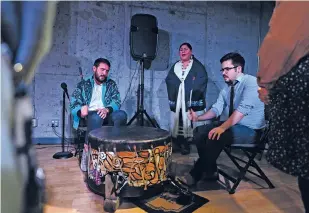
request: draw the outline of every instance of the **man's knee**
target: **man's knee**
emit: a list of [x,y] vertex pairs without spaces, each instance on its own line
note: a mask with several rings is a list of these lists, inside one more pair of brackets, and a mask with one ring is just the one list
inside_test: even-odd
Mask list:
[[126,125],[127,121],[127,113],[125,111],[121,110],[117,110],[117,111],[112,112],[112,118],[114,125]]
[[88,114],[87,119],[88,121],[93,122],[101,122],[103,120],[96,112],[92,112]]
[[199,126],[194,129],[193,135],[195,143],[198,143],[202,140],[206,140],[208,136],[208,133],[215,127],[211,124],[209,124],[205,125]]

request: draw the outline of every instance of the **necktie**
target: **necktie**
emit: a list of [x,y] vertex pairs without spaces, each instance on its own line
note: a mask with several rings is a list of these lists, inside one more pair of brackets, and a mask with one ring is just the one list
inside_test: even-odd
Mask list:
[[234,97],[234,90],[235,86],[238,82],[239,81],[234,81],[236,82],[231,83],[230,100],[229,112],[229,116],[231,116],[234,110],[234,101],[233,103]]

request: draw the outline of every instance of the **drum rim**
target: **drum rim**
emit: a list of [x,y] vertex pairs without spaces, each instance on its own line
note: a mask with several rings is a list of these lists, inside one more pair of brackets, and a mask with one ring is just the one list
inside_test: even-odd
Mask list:
[[[91,131],[88,136],[88,141],[91,142],[100,142],[108,144],[140,144],[151,143],[160,142],[166,140],[168,140],[171,136],[171,135],[167,130],[155,128],[154,127],[136,126],[123,126],[119,127],[109,126],[104,126],[97,129]],[[167,133],[163,136],[160,136],[149,139],[149,137],[146,139],[113,139],[106,137],[108,138],[99,138],[93,134],[101,129],[111,129],[116,128],[125,129],[129,128],[128,129],[138,128],[136,127],[143,129],[154,129],[162,132],[163,133]]]

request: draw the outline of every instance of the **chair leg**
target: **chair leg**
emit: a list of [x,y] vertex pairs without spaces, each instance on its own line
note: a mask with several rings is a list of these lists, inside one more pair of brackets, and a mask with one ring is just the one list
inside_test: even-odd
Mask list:
[[232,155],[230,150],[226,148],[224,148],[225,153],[228,155],[231,160],[240,171],[242,168],[237,161],[236,161],[234,156]]
[[[248,171],[252,174],[253,174],[262,179],[268,184],[269,188],[275,188],[274,186],[262,170],[254,160],[257,154],[257,152],[248,152],[244,150],[242,150],[246,155],[248,157],[248,161],[245,161],[237,157],[232,155],[230,151],[225,148],[224,150],[231,160],[239,170],[239,175],[235,178],[230,176],[223,171],[219,169],[219,173],[225,177],[232,182],[233,182],[233,187],[232,185],[231,189],[227,189],[229,193],[230,194],[234,194],[238,186],[242,180],[245,176]],[[249,170],[250,166],[254,167],[258,172],[259,174],[253,172]],[[244,167],[240,166],[237,160],[241,161],[246,164],[245,165]]]
[[[240,172],[235,183],[234,184],[229,193],[232,194],[234,194],[236,189],[244,177],[245,177],[246,173],[248,170],[250,166],[256,155],[257,154],[251,154],[253,155],[249,156],[249,160],[244,167],[242,167],[237,163],[240,168]],[[234,159],[233,157],[233,161],[237,161]]]
[[275,187],[269,179],[258,165],[254,160],[252,163],[254,165],[252,165],[259,173],[264,181],[268,184],[269,188],[274,189],[272,188],[276,188]]

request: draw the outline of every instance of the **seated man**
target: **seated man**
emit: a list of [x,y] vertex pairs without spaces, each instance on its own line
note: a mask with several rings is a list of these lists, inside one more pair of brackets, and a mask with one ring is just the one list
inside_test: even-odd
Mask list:
[[[229,53],[224,56],[220,60],[222,68],[221,70],[224,80],[227,84],[220,92],[219,96],[215,104],[203,115],[197,116],[195,112],[191,110],[188,115],[190,120],[197,121],[209,120],[221,116],[220,120],[207,125],[197,127],[194,132],[193,142],[196,144],[199,156],[198,160],[189,174],[185,176],[182,180],[189,185],[197,183],[205,175],[203,179],[210,180],[218,180],[218,175],[216,161],[225,145],[232,144],[246,144],[253,143],[260,134],[262,128],[265,127],[264,108],[264,104],[259,100],[257,91],[258,87],[256,77],[243,73],[245,64],[244,58],[239,53]],[[222,115],[227,109],[229,112],[226,120]]]
[[120,110],[121,101],[119,92],[116,83],[111,79],[108,76],[110,68],[110,63],[107,59],[99,58],[95,60],[93,67],[93,75],[78,83],[76,88],[72,94],[70,108],[71,106],[71,112],[73,116],[73,128],[77,129],[79,125],[80,118],[87,118],[87,123],[86,142],[81,163],[81,167],[82,171],[87,171],[87,161],[86,154],[88,150],[87,148],[88,136],[89,132],[102,126],[104,121],[110,121],[115,126],[126,125],[127,121],[127,115],[124,111]]

